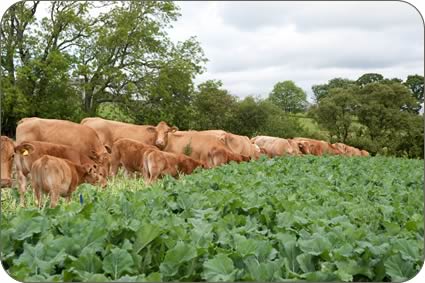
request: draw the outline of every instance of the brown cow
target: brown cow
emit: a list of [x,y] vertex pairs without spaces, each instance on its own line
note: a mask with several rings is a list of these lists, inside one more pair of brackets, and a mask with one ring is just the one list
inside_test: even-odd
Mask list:
[[68,160],[47,155],[44,155],[36,161],[33,164],[31,168],[32,184],[37,206],[41,208],[42,198],[41,191],[50,194],[50,207],[55,207],[60,196],[65,197],[68,203],[70,200],[72,194],[80,184],[86,182],[94,184],[98,181],[98,177],[94,165],[87,164],[83,165],[79,165]]
[[276,137],[264,136],[258,136],[251,139],[255,144],[264,149],[268,156],[272,158],[272,157],[286,155],[299,155],[300,153],[298,148],[298,144],[293,141],[286,139]]
[[340,150],[342,155],[345,155],[350,157],[353,156],[369,156],[369,153],[366,151],[362,150],[362,151],[357,148],[347,145],[343,143],[335,143],[334,146]]
[[24,205],[24,194],[26,190],[26,179],[31,170],[33,163],[44,155],[48,155],[65,159],[70,161],[79,165],[87,164],[93,166],[96,170],[96,172],[99,176],[99,181],[102,187],[106,186],[106,182],[107,173],[104,167],[100,167],[92,160],[87,156],[71,147],[63,145],[50,143],[46,142],[33,141],[29,142],[23,142],[15,147],[16,156],[15,159],[19,189],[21,205]]
[[64,120],[48,119],[34,118],[25,118],[19,121],[16,131],[16,141],[18,144],[24,141],[41,141],[65,145],[69,146],[86,155],[108,171],[109,171],[110,155],[101,142],[96,132],[90,127]]
[[234,161],[238,163],[240,163],[244,161],[249,161],[250,157],[242,155],[232,152],[221,146],[217,147],[212,147],[208,153],[208,162],[207,160],[208,167],[213,167],[229,163],[230,161]]
[[191,158],[183,154],[177,154],[161,151],[154,149],[147,149],[144,155],[144,159],[143,174],[146,182],[151,183],[161,177],[165,175],[170,175],[177,178],[179,173],[190,174],[198,167],[206,167],[206,165]]
[[199,134],[209,134],[217,136],[224,144],[228,149],[234,153],[240,154],[246,156],[248,156],[253,159],[258,159],[261,153],[258,145],[252,143],[248,137],[234,134],[221,130],[207,130],[205,131],[200,131]]
[[0,154],[1,158],[1,187],[10,187],[12,184],[12,172],[14,153],[15,155],[14,148],[14,144],[13,140],[6,136],[1,136],[0,144],[1,150]]
[[361,156],[367,156],[365,157],[369,156],[369,152],[365,150],[361,150]]
[[114,143],[112,147],[111,170],[111,175],[114,176],[116,175],[119,167],[121,165],[124,167],[128,175],[132,175],[136,172],[143,173],[143,161],[144,155],[146,150],[151,149],[158,150],[158,148],[152,145],[145,144],[131,139],[123,138],[118,140]]
[[308,138],[302,138],[298,137],[293,139],[294,141],[298,143],[300,149],[303,154],[310,154],[318,156],[322,156],[324,154],[334,155],[341,154],[341,152],[339,148],[325,141],[312,139]]
[[96,117],[94,118],[86,118],[81,121],[81,124],[91,127],[96,131],[104,145],[111,148],[116,141],[122,138],[128,138],[145,144],[154,145],[161,149],[162,149],[166,146],[168,134],[177,130],[177,128],[168,126],[165,122],[161,121],[156,127],[149,125],[137,125],[121,122],[108,120]]
[[[230,152],[225,146],[220,138],[215,135],[207,134],[203,134],[197,131],[178,131],[168,135],[168,143],[164,150],[164,151],[179,154],[184,154],[200,162],[205,164],[209,168],[215,166],[210,163],[208,155],[210,151],[214,148],[223,148]],[[245,160],[249,160],[249,157],[244,156],[234,153],[241,156],[239,157]]]

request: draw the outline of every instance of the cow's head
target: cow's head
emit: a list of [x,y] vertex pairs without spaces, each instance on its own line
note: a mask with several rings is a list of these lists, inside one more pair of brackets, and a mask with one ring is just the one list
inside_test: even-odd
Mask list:
[[155,143],[155,144],[159,149],[163,149],[167,146],[168,140],[168,134],[174,132],[178,130],[178,128],[174,126],[172,127],[168,126],[165,122],[161,121],[156,127],[148,127],[149,132],[150,131],[154,130],[157,134],[157,137]]
[[13,161],[15,152],[14,149],[14,142],[9,138],[5,136],[1,136],[0,146],[1,148],[0,157],[1,155],[1,187],[10,187],[12,184],[11,178],[12,172]]
[[97,151],[92,150],[90,155],[89,158],[93,161],[95,162],[98,167],[97,170],[99,171],[100,169],[103,173],[104,171],[105,178],[109,175],[106,173],[110,171],[111,158],[111,154],[107,151],[106,147],[105,150],[103,152],[99,153],[95,152]]
[[310,154],[310,148],[308,142],[304,141],[296,141],[298,144],[299,150],[300,150],[302,154]]
[[338,150],[339,150],[340,154],[345,154],[347,153],[347,149],[348,149],[346,145],[342,143],[336,143],[331,145]]

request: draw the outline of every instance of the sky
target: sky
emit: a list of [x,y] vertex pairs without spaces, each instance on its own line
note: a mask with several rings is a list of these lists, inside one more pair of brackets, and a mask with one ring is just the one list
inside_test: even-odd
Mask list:
[[276,1],[218,2],[176,2],[181,8],[181,16],[168,32],[174,41],[184,40],[192,36],[196,36],[209,60],[206,66],[207,71],[195,79],[197,84],[209,79],[222,80],[224,88],[232,94],[242,98],[251,95],[265,97],[270,93],[275,83],[280,81],[291,80],[306,91],[311,102],[313,100],[312,85],[325,83],[332,78],[341,77],[355,80],[364,73],[379,73],[389,78],[397,77],[403,80],[410,74],[424,74],[424,29],[422,20],[417,10],[407,3],[395,1],[369,2],[280,2]]
[[[355,80],[364,73],[379,73],[388,78],[396,77],[405,80],[408,75],[415,74],[424,75],[424,26],[419,12],[408,3],[396,1],[225,1],[180,1],[175,3],[181,8],[181,15],[168,31],[170,37],[175,42],[185,40],[192,36],[196,36],[208,59],[205,72],[194,80],[196,85],[210,79],[221,80],[224,87],[233,95],[243,98],[250,95],[266,98],[278,81],[292,80],[306,92],[310,102],[314,101],[311,87],[316,84],[322,84],[336,77],[346,78]],[[38,17],[46,16],[46,10],[50,2],[43,2],[37,12]]]

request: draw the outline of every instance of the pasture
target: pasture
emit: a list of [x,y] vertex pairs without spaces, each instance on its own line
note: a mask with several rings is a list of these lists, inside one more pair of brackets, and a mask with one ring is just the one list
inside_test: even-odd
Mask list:
[[[85,184],[79,187],[69,205],[63,201],[54,209],[48,208],[48,201],[41,210],[36,209],[30,192],[26,193],[27,208],[18,208],[19,196],[15,189],[2,189],[1,242],[1,258],[4,268],[16,279],[22,281],[267,281],[299,280],[320,281],[403,281],[414,276],[422,266],[424,225],[423,212],[423,160],[380,157],[371,158],[334,156],[312,156],[292,157],[286,156],[272,159],[261,158],[256,161],[225,165],[209,170],[199,170],[178,180],[167,177],[148,187],[139,179],[128,179],[120,175],[110,181],[105,190]],[[84,201],[80,205],[80,193]]]

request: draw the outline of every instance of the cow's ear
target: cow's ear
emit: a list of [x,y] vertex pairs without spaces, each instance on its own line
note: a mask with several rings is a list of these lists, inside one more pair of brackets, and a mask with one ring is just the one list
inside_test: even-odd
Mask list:
[[156,132],[156,128],[152,126],[148,126],[147,129],[149,132]]
[[15,148],[15,152],[16,152],[24,156],[25,156],[32,153],[35,149],[33,145],[26,143],[24,144],[19,145]]
[[169,132],[173,133],[179,130],[178,129],[178,128],[174,126],[170,128]]
[[108,145],[104,145],[105,148],[108,153],[111,154],[112,152],[111,147]]

